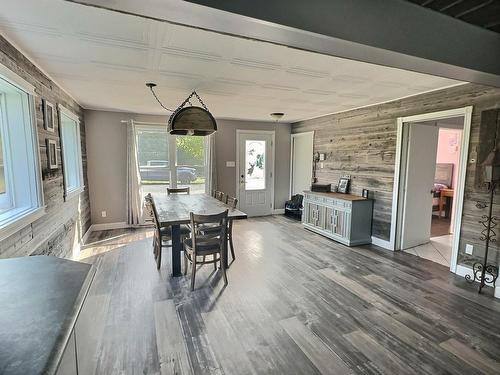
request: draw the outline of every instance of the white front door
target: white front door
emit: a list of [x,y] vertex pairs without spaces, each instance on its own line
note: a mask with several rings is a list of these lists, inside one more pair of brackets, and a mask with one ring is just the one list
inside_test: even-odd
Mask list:
[[272,194],[274,174],[273,166],[274,166],[273,158],[274,154],[273,149],[273,133],[265,132],[238,132],[238,181],[238,188],[239,209],[244,212],[249,216],[262,216],[272,214],[273,210]]
[[309,190],[311,186],[313,167],[313,132],[307,132],[309,133],[293,134],[292,137],[292,156],[291,179],[291,195],[302,194],[305,190]]
[[404,188],[405,186],[403,209],[403,216],[401,234],[401,249],[406,249],[420,245],[429,242],[431,230],[433,189],[435,174],[437,149],[439,133],[439,127],[432,125],[412,123],[407,125],[409,128],[409,135],[407,151],[405,181]]

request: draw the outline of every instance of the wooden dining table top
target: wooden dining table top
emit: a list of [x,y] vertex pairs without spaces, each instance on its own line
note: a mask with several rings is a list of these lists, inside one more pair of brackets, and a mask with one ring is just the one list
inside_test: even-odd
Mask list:
[[228,215],[229,219],[247,219],[247,214],[224,203],[206,194],[195,194],[191,195],[183,194],[174,194],[168,195],[165,193],[152,193],[156,207],[161,227],[182,224],[186,224],[190,222],[190,213],[208,215],[220,213],[228,209]]

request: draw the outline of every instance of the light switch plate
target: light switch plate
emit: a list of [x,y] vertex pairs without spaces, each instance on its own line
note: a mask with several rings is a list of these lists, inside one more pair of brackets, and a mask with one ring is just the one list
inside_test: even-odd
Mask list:
[[235,161],[226,161],[226,167],[235,167]]
[[101,215],[103,218],[107,216],[107,212],[106,211],[102,211],[101,214]]
[[472,255],[473,251],[473,245],[467,244],[466,245],[465,250],[466,254]]

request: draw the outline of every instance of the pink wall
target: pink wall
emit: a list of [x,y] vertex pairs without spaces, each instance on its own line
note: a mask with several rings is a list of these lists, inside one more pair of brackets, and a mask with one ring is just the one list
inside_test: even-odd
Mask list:
[[[440,128],[439,130],[438,147],[436,163],[450,163],[454,164],[453,171],[453,175],[452,188],[456,188],[457,184],[461,142],[462,130],[458,129]],[[453,232],[454,221],[455,219],[454,211],[453,209],[451,220],[450,232]],[[452,206],[455,208],[457,195],[455,194],[453,198]]]
[[454,164],[453,173],[453,188],[457,185],[458,169],[459,165],[460,151],[461,140],[462,130],[456,129],[440,128],[439,131],[438,147],[437,156],[437,163],[450,163]]

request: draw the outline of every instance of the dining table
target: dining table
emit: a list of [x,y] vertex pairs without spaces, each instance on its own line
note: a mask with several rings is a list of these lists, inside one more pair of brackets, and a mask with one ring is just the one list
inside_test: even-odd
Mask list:
[[[173,194],[169,195],[166,193],[152,193],[158,214],[159,223],[161,227],[171,227],[172,255],[172,276],[177,277],[182,275],[181,270],[181,252],[183,247],[180,228],[181,224],[190,224],[190,213],[206,215],[218,214],[228,209],[228,220],[232,220],[247,219],[247,214],[207,194]],[[227,268],[227,240],[224,247],[224,262],[223,267]]]

